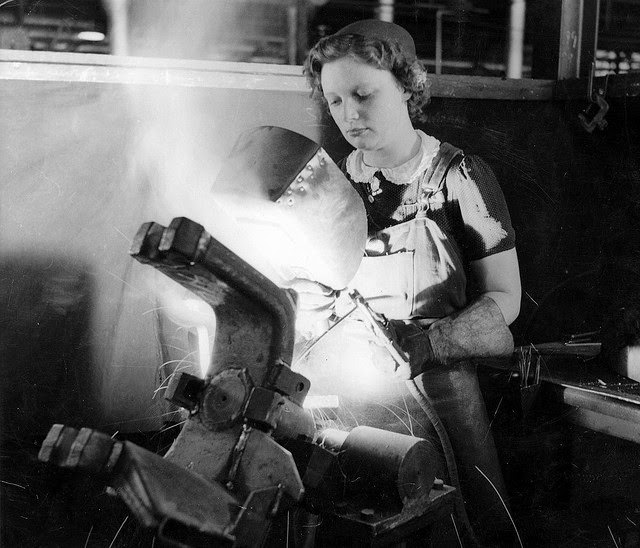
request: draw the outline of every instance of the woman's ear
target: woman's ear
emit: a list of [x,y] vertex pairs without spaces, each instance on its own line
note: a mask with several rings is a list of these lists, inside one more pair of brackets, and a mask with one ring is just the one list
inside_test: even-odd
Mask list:
[[412,92],[407,90],[405,90],[402,95],[402,98],[404,102],[406,102],[411,98],[412,94]]

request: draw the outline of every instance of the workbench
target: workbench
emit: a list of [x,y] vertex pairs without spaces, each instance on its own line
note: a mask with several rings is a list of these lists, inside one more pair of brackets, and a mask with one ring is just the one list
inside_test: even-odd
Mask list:
[[[574,345],[558,342],[530,345],[535,361],[540,355],[540,365],[537,383],[528,382],[529,387],[524,391],[537,392],[535,398],[544,398],[562,405],[567,413],[563,416],[568,420],[591,430],[635,442],[640,444],[640,383],[615,372],[603,364],[599,355],[600,349],[598,344]],[[494,361],[488,364],[491,368],[511,372],[514,377],[520,377],[521,373],[517,361],[522,348],[517,348],[512,360]]]

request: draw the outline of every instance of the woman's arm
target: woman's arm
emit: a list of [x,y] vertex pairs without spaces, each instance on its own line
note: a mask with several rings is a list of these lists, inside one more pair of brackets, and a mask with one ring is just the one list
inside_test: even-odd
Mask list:
[[481,293],[479,297],[454,314],[436,321],[425,331],[414,325],[405,325],[401,322],[394,326],[401,346],[409,353],[410,359],[409,367],[397,369],[396,374],[402,378],[412,378],[421,373],[427,368],[437,365],[446,365],[461,360],[472,358],[507,356],[513,351],[513,338],[508,327],[518,316],[520,305],[521,288],[517,255],[515,247],[471,262],[471,268],[477,279]]
[[489,297],[495,301],[503,315],[506,324],[510,325],[517,317],[520,311],[521,293],[521,287],[518,260],[515,248],[496,253],[470,263],[471,269],[475,276],[480,289],[481,295]]

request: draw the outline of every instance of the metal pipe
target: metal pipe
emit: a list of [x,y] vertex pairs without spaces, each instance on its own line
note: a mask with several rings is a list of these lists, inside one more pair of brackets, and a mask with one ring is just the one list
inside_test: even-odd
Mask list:
[[378,19],[382,21],[390,22],[394,22],[394,6],[395,0],[379,0],[379,4],[376,10],[376,14]]
[[442,72],[442,17],[446,10],[440,10],[440,9],[436,11],[436,32],[435,55],[435,74],[440,75]]
[[295,4],[291,4],[287,10],[288,41],[288,64],[292,65],[296,65],[297,55],[298,31],[298,6]]
[[129,34],[128,11],[129,7],[129,0],[105,0],[105,6],[107,10],[109,18],[109,30],[111,49],[111,54],[121,56],[128,55],[129,51],[129,42],[128,38]]
[[523,60],[523,52],[525,24],[526,0],[511,0],[510,11],[508,48],[506,68],[506,74],[507,78],[522,78]]
[[580,54],[582,39],[582,30],[583,4],[584,0],[563,0],[561,8],[561,21],[559,51],[558,74],[558,80],[573,78],[579,77]]
[[588,410],[601,415],[628,422],[636,425],[640,424],[640,407],[637,403],[626,401],[609,396],[605,394],[599,394],[592,391],[572,387],[562,386],[553,386],[552,393],[565,404],[570,406]]

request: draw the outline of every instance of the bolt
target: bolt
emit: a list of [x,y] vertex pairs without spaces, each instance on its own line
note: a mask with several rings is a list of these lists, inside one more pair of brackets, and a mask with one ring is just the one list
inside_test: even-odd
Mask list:
[[374,509],[370,508],[365,508],[360,511],[360,516],[362,519],[369,520],[373,519],[375,515],[375,513]]

